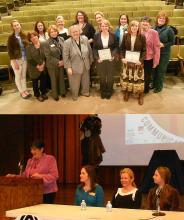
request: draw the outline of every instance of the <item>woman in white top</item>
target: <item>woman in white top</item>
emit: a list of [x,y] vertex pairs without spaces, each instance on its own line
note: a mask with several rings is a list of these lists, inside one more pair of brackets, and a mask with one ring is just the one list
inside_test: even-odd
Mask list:
[[[101,31],[96,34],[94,38],[93,47],[94,57],[96,61],[97,71],[99,75],[100,79],[100,84],[101,98],[104,99],[104,98],[108,99],[112,96],[113,90],[113,84],[114,78],[113,80],[114,64],[114,57],[116,56],[118,43],[116,39],[115,34],[110,31],[111,28],[108,20],[103,20],[100,27]],[[99,56],[99,50],[101,51],[105,49],[109,49],[110,55],[109,59],[107,59],[103,60],[103,58]]]
[[37,21],[35,24],[34,30],[38,33],[39,37],[39,41],[42,42],[46,42],[49,38],[49,36],[46,30],[46,27],[43,21]]
[[58,29],[59,33],[59,36],[63,37],[64,39],[65,40],[69,38],[68,33],[68,29],[64,27],[65,25],[65,21],[63,16],[59,15],[56,17],[56,25]]
[[124,208],[135,209],[139,209],[141,206],[142,195],[140,191],[137,188],[134,181],[134,175],[133,171],[129,168],[125,168],[120,170],[120,179],[122,186],[123,187],[119,188],[118,189],[113,196],[112,201],[112,206],[115,208]]

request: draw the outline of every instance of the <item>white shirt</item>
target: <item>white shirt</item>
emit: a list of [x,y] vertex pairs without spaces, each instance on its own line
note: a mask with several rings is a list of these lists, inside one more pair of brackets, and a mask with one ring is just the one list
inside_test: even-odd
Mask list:
[[108,48],[109,36],[109,35],[105,37],[101,35],[101,37],[103,48]]

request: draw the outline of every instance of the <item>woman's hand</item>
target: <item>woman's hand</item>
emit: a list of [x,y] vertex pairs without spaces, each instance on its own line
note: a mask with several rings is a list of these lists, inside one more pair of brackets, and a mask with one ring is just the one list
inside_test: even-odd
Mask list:
[[69,75],[73,75],[73,71],[72,68],[68,68],[67,71],[67,72]]
[[125,64],[127,64],[127,60],[124,58],[123,57],[122,62]]
[[16,70],[19,70],[19,66],[16,60],[13,60],[13,65]]
[[60,67],[64,66],[64,64],[63,60],[60,60],[58,63],[59,68]]
[[16,174],[7,174],[6,177],[16,177]]
[[140,60],[139,62],[138,60],[136,63],[137,66],[140,66],[141,64]]
[[43,174],[35,173],[34,174],[33,173],[31,177],[34,178],[38,179],[42,179],[43,176],[41,175]]
[[164,44],[160,42],[160,48],[163,48],[164,46]]
[[98,58],[98,63],[102,63],[103,61],[99,59]]
[[108,61],[112,62],[114,59],[114,57],[113,57]]

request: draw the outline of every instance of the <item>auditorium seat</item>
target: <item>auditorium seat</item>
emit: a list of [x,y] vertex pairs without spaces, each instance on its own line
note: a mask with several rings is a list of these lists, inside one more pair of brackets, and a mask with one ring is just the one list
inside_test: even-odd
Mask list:
[[3,69],[7,69],[8,71],[8,76],[10,82],[12,79],[12,77],[10,71],[10,60],[7,52],[0,52],[0,70]]
[[184,76],[184,45],[179,45],[179,54],[180,64],[181,72]]

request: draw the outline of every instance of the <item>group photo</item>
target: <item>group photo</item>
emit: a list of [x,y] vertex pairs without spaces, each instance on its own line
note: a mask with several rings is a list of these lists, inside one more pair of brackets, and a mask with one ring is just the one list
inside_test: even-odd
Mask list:
[[184,0],[0,0],[0,191],[0,220],[140,220],[184,220]]
[[[128,9],[126,2],[119,3],[116,9],[112,4],[112,11],[108,14],[109,6],[102,3],[95,2],[95,6],[91,5],[93,12],[86,6],[74,2],[67,4],[75,5],[77,11],[68,15],[67,10],[61,9],[62,13],[55,15],[54,21],[44,21],[47,17],[43,11],[45,18],[34,20],[35,16],[31,17],[30,12],[37,7],[43,10],[42,4],[36,1],[19,8],[20,11],[12,11],[10,16],[2,17],[2,29],[9,27],[10,34],[2,34],[4,44],[0,47],[8,52],[0,52],[2,58],[6,56],[9,61],[7,72],[10,81],[14,82],[14,92],[6,91],[1,85],[2,113],[6,112],[9,105],[18,100],[22,110],[15,110],[9,113],[30,113],[33,102],[36,109],[31,111],[51,113],[51,109],[56,107],[59,113],[70,113],[71,108],[91,105],[82,111],[86,113],[93,108],[93,112],[103,112],[103,105],[107,107],[109,113],[118,112],[127,113],[126,107],[134,112],[137,107],[137,113],[145,112],[150,110],[154,113],[159,113],[156,105],[162,105],[168,113],[173,113],[178,106],[174,101],[178,98],[182,102],[179,95],[183,88],[183,44],[182,31],[183,25],[182,8],[177,9],[163,1],[154,1],[153,7],[146,1],[141,3],[143,8],[148,9],[148,13],[137,7],[135,12],[133,9],[134,1]],[[103,11],[95,10],[98,4],[105,7]],[[29,25],[23,25],[24,18],[30,19]],[[173,109],[166,105],[173,100]],[[35,101],[45,102],[43,106]],[[23,99],[19,100],[17,94]],[[53,100],[60,103],[56,105]],[[64,7],[68,7],[66,2]],[[5,88],[10,87],[5,84]],[[81,113],[76,109],[76,113]],[[136,98],[138,106],[135,103]],[[52,1],[48,6],[52,5]],[[64,112],[60,109],[64,108]]]
[[[127,115],[105,115],[22,115],[15,117],[6,115],[0,117],[3,128],[0,133],[4,140],[1,146],[0,162],[1,168],[0,185],[2,201],[0,207],[2,219],[6,219],[3,214],[8,217],[17,217],[21,214],[28,215],[32,213],[43,219],[62,219],[62,215],[68,219],[80,217],[82,210],[90,217],[91,207],[97,207],[102,208],[94,216],[103,215],[109,212],[114,215],[118,209],[120,216],[127,216],[131,210],[142,210],[135,215],[135,219],[145,216],[158,216],[165,215],[167,219],[173,219],[172,214],[177,220],[183,217],[184,203],[183,196],[184,192],[183,179],[184,181],[183,153],[184,133],[179,124],[173,126],[173,121],[184,121],[183,115]],[[128,139],[133,131],[129,134],[132,117],[134,118],[134,133],[131,145]],[[152,124],[158,135],[152,132],[146,125],[148,121]],[[150,139],[150,143],[143,139],[144,134]],[[141,132],[136,128],[145,125]],[[135,155],[135,149],[139,147],[139,151]],[[109,125],[114,129],[109,132]],[[11,195],[6,191],[11,189]],[[16,126],[17,132],[12,128]],[[44,204],[49,204],[48,209]],[[142,142],[140,147],[138,141]],[[21,130],[26,131],[21,134]],[[66,211],[62,211],[66,207]]]

